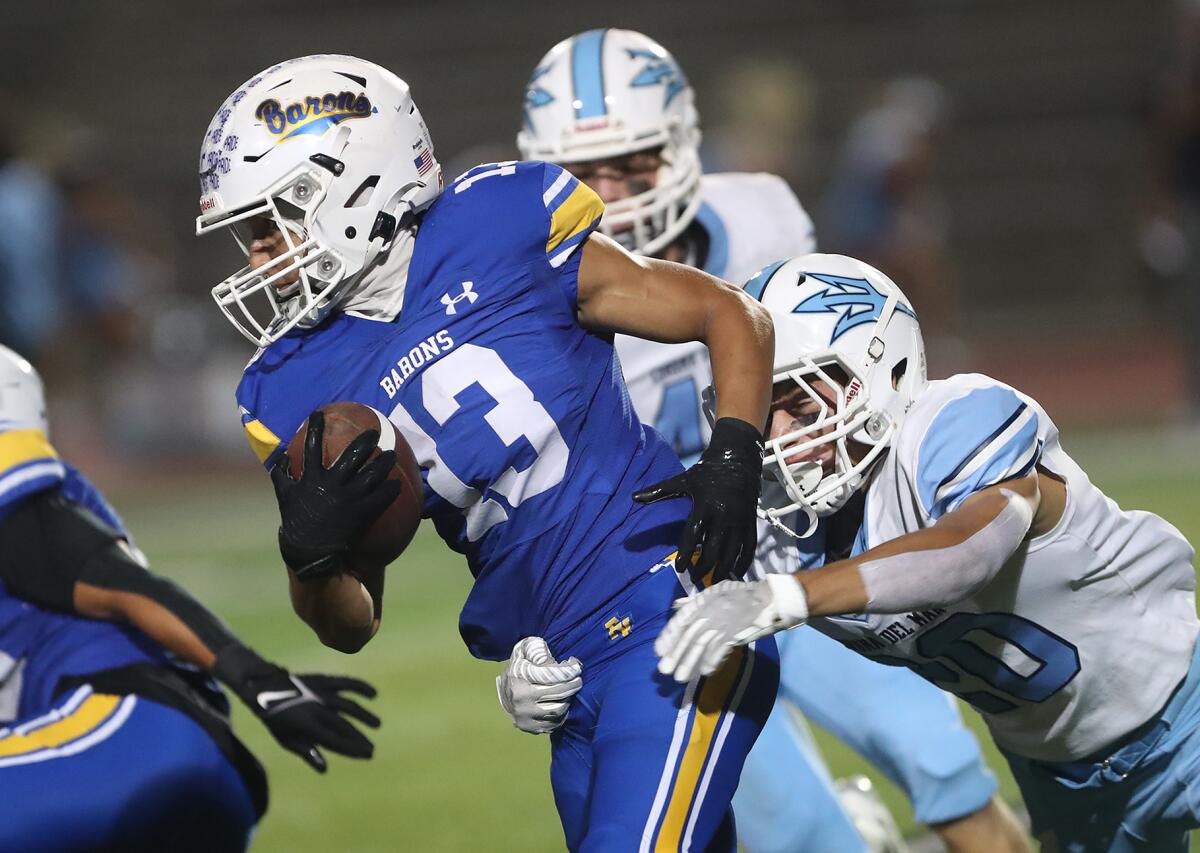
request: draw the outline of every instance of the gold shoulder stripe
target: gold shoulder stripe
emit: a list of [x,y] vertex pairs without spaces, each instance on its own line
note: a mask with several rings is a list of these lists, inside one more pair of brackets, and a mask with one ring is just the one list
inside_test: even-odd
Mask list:
[[94,731],[116,711],[122,697],[108,694],[92,694],[72,712],[61,719],[23,734],[12,733],[0,738],[0,758],[24,755],[44,749],[60,747]]
[[34,460],[57,459],[57,454],[41,430],[27,429],[9,431],[0,433],[0,473],[15,467]]
[[550,233],[546,248],[548,254],[552,252],[565,241],[578,234],[592,224],[604,212],[604,205],[596,193],[580,181],[573,191],[551,215]]
[[282,442],[274,433],[258,420],[252,420],[243,424],[251,448],[261,462],[265,462],[267,458],[271,455]]

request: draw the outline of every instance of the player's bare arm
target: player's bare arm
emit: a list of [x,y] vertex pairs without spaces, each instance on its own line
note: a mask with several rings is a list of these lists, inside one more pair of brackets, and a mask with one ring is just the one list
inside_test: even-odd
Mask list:
[[770,378],[774,347],[774,330],[768,313],[742,290],[697,269],[667,261],[631,255],[616,242],[600,234],[592,234],[584,245],[579,272],[578,300],[580,324],[595,331],[626,334],[666,343],[703,342],[709,348],[717,397],[717,417],[734,417],[754,425],[765,424],[770,391]]
[[377,633],[381,623],[384,580],[384,568],[380,566],[357,566],[352,569],[304,582],[289,568],[289,592],[294,612],[313,630],[324,645],[347,654],[352,654],[362,649]]
[[696,583],[711,572],[713,581],[743,576],[752,563],[756,541],[755,508],[761,487],[762,427],[766,420],[775,337],[769,315],[739,290],[703,272],[671,262],[632,256],[609,238],[593,233],[585,244],[578,276],[579,323],[594,331],[629,334],[663,342],[701,341],[709,347],[718,407],[710,441],[698,463],[681,474],[637,492],[633,498],[641,504],[687,497],[693,504],[680,537],[675,562],[676,571],[689,571]]

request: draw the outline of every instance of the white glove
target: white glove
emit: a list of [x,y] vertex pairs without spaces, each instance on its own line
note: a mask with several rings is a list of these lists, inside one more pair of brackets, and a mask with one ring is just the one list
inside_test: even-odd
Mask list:
[[536,734],[548,733],[558,728],[565,721],[571,699],[582,686],[582,663],[574,656],[563,662],[557,662],[550,652],[545,640],[539,637],[527,637],[516,644],[505,669],[496,679],[497,692],[501,706],[512,720],[515,727],[527,733]]
[[808,615],[807,599],[803,587],[794,576],[787,574],[771,574],[764,581],[746,582],[726,580],[705,589],[693,596],[675,601],[676,612],[655,642],[655,651],[659,658],[658,670],[686,684],[696,674],[708,676],[719,667],[732,648],[804,623]]

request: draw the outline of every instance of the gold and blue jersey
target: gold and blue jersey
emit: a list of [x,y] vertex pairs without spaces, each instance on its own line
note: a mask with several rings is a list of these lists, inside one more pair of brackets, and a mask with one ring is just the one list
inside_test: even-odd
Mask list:
[[478,166],[449,186],[425,214],[417,235],[400,316],[390,323],[338,313],[317,328],[295,331],[267,347],[249,364],[236,394],[251,445],[268,467],[311,411],[334,401],[356,401],[383,411],[408,439],[422,469],[424,513],[451,548],[465,555],[475,580],[461,615],[461,634],[475,656],[502,660],[520,637],[564,632],[624,589],[672,547],[687,507],[682,501],[641,508],[630,499],[634,491],[681,470],[669,447],[633,413],[610,339],[582,328],[577,319],[577,279],[583,243],[598,224],[604,206],[593,192],[559,167],[539,161]]

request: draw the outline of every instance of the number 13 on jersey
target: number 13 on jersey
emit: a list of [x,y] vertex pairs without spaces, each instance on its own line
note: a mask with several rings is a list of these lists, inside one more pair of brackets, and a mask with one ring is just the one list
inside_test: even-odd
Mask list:
[[[508,448],[524,437],[537,455],[532,464],[520,471],[510,465],[488,485],[514,509],[530,498],[548,491],[564,479],[570,452],[555,421],[525,383],[514,374],[497,351],[466,342],[426,369],[422,379],[421,403],[426,413],[441,428],[460,412],[459,394],[478,384],[496,403],[483,414],[479,427],[489,429]],[[418,424],[401,403],[388,415],[409,440],[422,467],[427,469],[427,486],[452,505],[462,508],[467,521],[467,539],[474,542],[495,525],[508,519],[508,510],[498,501],[470,485],[447,464],[436,440]]]

